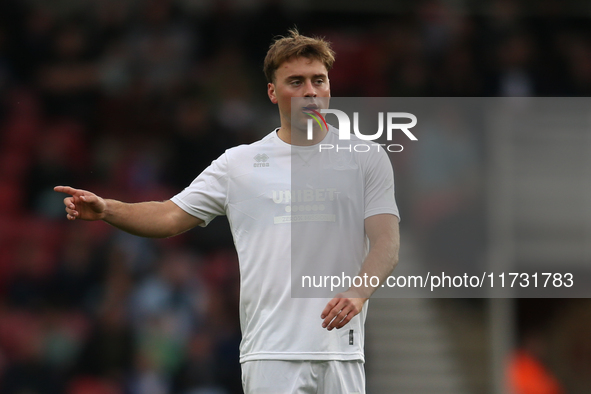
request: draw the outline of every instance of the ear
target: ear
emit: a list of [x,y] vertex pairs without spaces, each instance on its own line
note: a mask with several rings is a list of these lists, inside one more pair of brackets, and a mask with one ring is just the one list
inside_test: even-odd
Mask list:
[[268,95],[270,99],[273,104],[277,104],[278,102],[275,91],[275,87],[273,83],[268,83],[267,88]]

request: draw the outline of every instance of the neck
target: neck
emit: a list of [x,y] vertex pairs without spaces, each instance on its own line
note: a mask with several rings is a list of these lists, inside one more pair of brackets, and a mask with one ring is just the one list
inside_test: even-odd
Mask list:
[[314,127],[313,132],[313,139],[308,141],[307,136],[307,130],[296,130],[292,131],[291,125],[286,125],[282,122],[281,126],[277,133],[280,139],[289,144],[296,146],[308,146],[315,145],[319,143],[326,137],[327,131],[319,128],[320,127]]

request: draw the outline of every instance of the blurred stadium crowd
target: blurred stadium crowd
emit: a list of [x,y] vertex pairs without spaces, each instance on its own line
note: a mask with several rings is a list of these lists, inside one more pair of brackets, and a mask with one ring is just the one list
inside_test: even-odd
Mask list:
[[[587,20],[552,16],[559,2],[546,2],[537,17],[524,17],[517,2],[506,0],[492,1],[486,14],[461,13],[438,1],[417,2],[408,13],[350,13],[305,11],[280,1],[64,0],[55,2],[5,0],[0,5],[0,393],[43,393],[240,394],[238,299],[238,269],[232,242],[224,219],[170,240],[148,240],[129,236],[102,223],[66,222],[61,196],[51,190],[56,185],[70,185],[129,202],[169,198],[181,190],[227,147],[256,140],[279,124],[276,108],[268,103],[262,69],[264,54],[273,37],[297,24],[302,33],[323,35],[333,43],[338,58],[331,76],[332,96],[583,96],[591,94],[591,47]],[[481,134],[440,134],[437,147],[450,146],[449,157],[442,157],[446,149],[402,154],[397,157],[397,190],[415,190],[399,194],[399,203],[409,219],[403,225],[422,234],[438,233],[442,218],[463,217],[483,200],[465,185],[478,177],[484,152]],[[450,204],[436,205],[433,190],[438,188],[454,194]]]

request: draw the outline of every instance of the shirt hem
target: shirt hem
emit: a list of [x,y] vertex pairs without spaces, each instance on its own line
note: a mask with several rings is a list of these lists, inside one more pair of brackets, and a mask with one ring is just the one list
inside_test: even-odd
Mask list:
[[200,215],[196,214],[191,208],[180,199],[176,196],[175,196],[170,199],[173,203],[174,203],[180,208],[187,213],[199,219],[204,220],[202,221],[204,222],[199,225],[201,227],[205,227],[211,222],[212,218],[205,218]]
[[399,211],[395,209],[389,208],[376,208],[366,212],[364,218],[366,219],[369,217],[380,214],[392,214],[400,219]]
[[363,353],[315,353],[311,352],[305,353],[288,353],[258,352],[240,356],[240,364],[248,361],[263,360],[306,361],[360,361],[364,363],[365,359]]

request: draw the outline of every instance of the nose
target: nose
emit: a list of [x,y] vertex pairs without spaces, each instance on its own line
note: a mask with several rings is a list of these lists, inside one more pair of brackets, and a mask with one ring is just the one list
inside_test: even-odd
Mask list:
[[305,97],[316,97],[317,95],[316,89],[315,88],[311,80],[307,80],[305,84],[304,98]]

